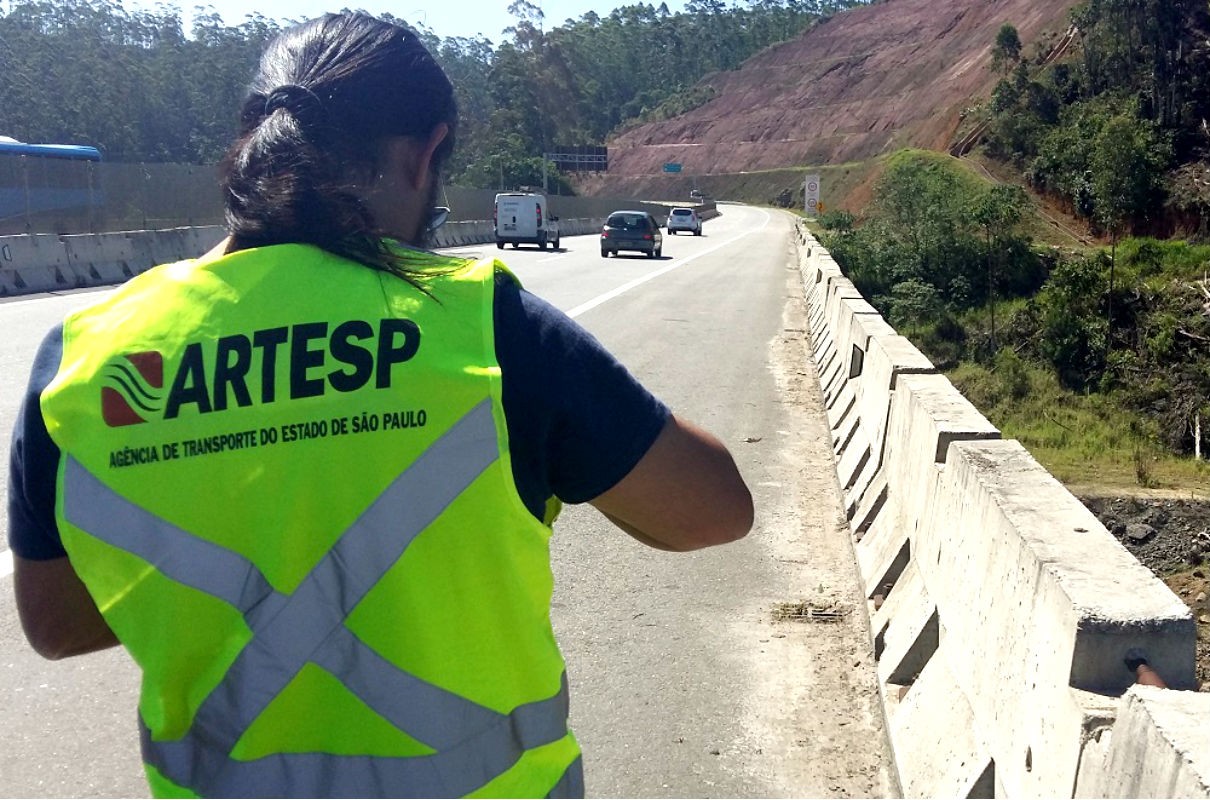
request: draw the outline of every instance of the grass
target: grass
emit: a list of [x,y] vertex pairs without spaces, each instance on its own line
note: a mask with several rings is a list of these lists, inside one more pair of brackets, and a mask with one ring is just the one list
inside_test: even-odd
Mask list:
[[1050,371],[1021,362],[1021,367],[993,369],[965,362],[947,374],[957,387],[1008,438],[1017,439],[1055,477],[1069,487],[1106,494],[1144,494],[1155,492],[1201,498],[1210,497],[1210,463],[1170,454],[1157,445],[1147,423],[1136,414],[1114,405],[1112,396],[1084,395],[1063,389]]

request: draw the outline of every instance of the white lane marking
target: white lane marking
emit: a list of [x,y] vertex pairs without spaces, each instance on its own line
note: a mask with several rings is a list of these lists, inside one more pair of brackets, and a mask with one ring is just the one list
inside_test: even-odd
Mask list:
[[0,580],[12,573],[14,568],[11,550],[5,550],[0,553]]
[[71,289],[53,290],[31,294],[27,296],[18,296],[14,299],[7,299],[0,304],[0,309],[13,306],[45,301],[51,298],[70,298],[79,295],[87,295],[114,291],[119,287],[115,285],[94,286]]
[[574,318],[642,284],[713,252],[730,245],[739,240],[754,233],[758,233],[766,227],[770,219],[769,213],[762,210],[764,219],[759,227],[737,235],[700,253],[675,261],[660,269],[635,279],[576,307],[567,312],[569,317]]

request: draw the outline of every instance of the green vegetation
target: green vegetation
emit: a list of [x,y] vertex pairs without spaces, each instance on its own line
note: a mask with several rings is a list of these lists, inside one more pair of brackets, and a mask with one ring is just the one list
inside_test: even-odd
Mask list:
[[1208,466],[1187,457],[1196,449],[1195,431],[1200,430],[1202,454],[1210,453],[1210,247],[1146,238],[1126,238],[1116,245],[1116,263],[1106,251],[1066,260],[1038,253],[1019,227],[1029,202],[1018,189],[979,181],[960,161],[933,153],[905,151],[889,160],[865,223],[855,226],[851,215],[825,214],[823,242],[858,288],[900,332],[910,337],[1006,435],[1019,439],[1060,479],[1149,487],[1210,485]]
[[[515,0],[509,8],[516,21],[503,42],[484,38],[440,37],[421,26],[417,31],[447,71],[457,90],[463,117],[452,165],[454,183],[472,187],[541,185],[544,165],[552,190],[569,191],[568,183],[542,157],[559,146],[603,144],[610,133],[634,121],[663,119],[709,101],[714,90],[698,81],[711,73],[734,69],[760,49],[792,37],[835,12],[863,0],[757,0],[728,4],[720,0],[690,0],[684,12],[671,13],[665,3],[623,5],[604,17],[592,12],[549,28],[538,4]],[[199,16],[186,36],[177,7],[165,4],[152,12],[129,12],[116,0],[13,0],[0,15],[0,109],[4,109],[1,134],[27,141],[95,144],[110,161],[215,164],[234,134],[238,104],[265,41],[278,31],[282,23],[252,14],[240,25],[228,26],[215,14]]]
[[1066,484],[1129,491],[1133,488],[1183,490],[1203,496],[1210,490],[1210,464],[1178,455],[1160,445],[1156,424],[1105,395],[1076,393],[1062,387],[1052,370],[1026,361],[1009,349],[1002,350],[992,366],[967,362],[948,373],[955,386],[1001,430],[1004,437],[1017,439],[1058,479]]
[[[1047,266],[1016,228],[1028,204],[1024,193],[1012,187],[989,185],[948,156],[926,151],[902,151],[888,160],[865,224],[854,228],[850,216],[826,213],[820,222],[837,232],[824,242],[866,298],[898,329],[916,331],[940,368],[953,366],[968,348],[957,316],[975,309],[987,309],[989,335],[994,329],[994,313],[1000,299],[1027,296],[1041,288]],[[982,357],[994,352],[993,335],[985,342],[969,343]]]
[[1003,76],[987,105],[985,144],[989,154],[1017,166],[1035,190],[1054,196],[1116,241],[1121,234],[1183,232],[1204,237],[1210,233],[1210,186],[1203,185],[1210,168],[1205,120],[1210,117],[1210,10],[1204,0],[1089,0],[1072,12],[1076,40],[1063,52],[1040,46],[1033,58],[1025,58],[1015,28],[1006,24],[993,45],[993,69]]
[[1027,55],[1014,26],[1003,25],[992,44],[992,69],[1002,76],[984,110],[984,155],[1001,163],[998,174],[1022,176],[1032,189],[1064,206],[1110,240],[1108,247],[1065,255],[1033,246],[1030,200],[1015,186],[984,183],[959,161],[934,154],[902,152],[888,162],[865,220],[826,214],[824,240],[851,279],[896,328],[910,337],[1006,435],[1019,439],[1061,480],[1103,485],[1210,488],[1210,467],[1188,456],[1210,450],[1210,247],[1137,235],[1183,232],[1196,238],[1210,235],[1210,139],[1204,124],[1210,112],[1210,10],[1202,0],[1089,0],[1073,12],[1072,35]]

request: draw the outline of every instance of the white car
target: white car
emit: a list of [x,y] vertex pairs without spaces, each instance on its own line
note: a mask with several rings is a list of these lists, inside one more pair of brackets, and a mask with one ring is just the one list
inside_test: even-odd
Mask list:
[[702,235],[702,224],[700,218],[692,208],[673,208],[668,217],[666,225],[669,234],[675,234],[679,231],[690,231],[697,236]]

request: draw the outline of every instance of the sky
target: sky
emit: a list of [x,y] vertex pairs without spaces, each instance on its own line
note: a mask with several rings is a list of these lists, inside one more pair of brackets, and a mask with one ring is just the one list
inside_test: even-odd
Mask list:
[[[269,18],[283,20],[307,19],[330,11],[339,11],[346,7],[377,13],[387,12],[412,24],[423,24],[440,37],[472,37],[480,33],[498,45],[505,38],[500,32],[516,21],[507,11],[510,0],[362,0],[173,0],[182,10],[187,31],[195,4],[211,6],[228,25],[236,25],[243,21],[245,15],[255,11]],[[567,18],[578,19],[591,9],[603,17],[617,7],[629,4],[638,0],[532,0],[544,10],[546,28],[561,26]],[[126,4],[126,8],[139,7],[153,9],[156,3],[135,1]],[[683,9],[683,2],[669,2],[669,9]]]

